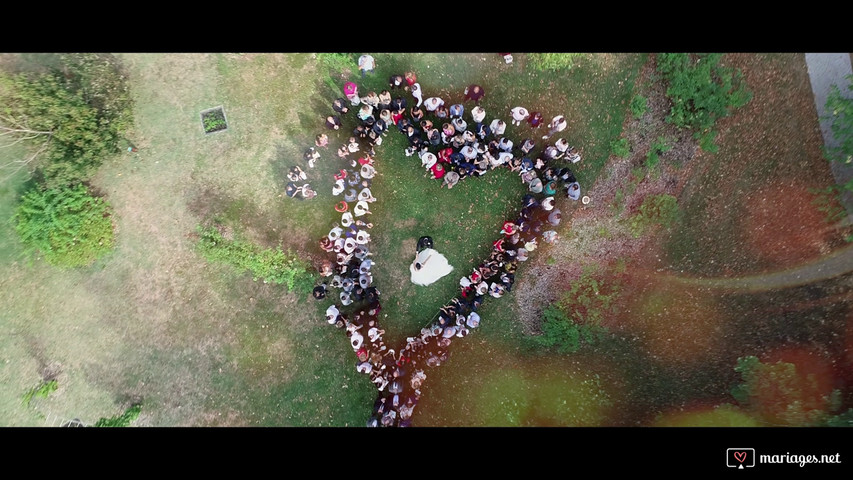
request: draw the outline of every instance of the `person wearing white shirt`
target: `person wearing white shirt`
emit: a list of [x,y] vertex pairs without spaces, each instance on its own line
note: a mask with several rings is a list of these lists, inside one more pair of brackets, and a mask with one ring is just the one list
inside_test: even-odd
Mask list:
[[520,125],[522,121],[526,120],[530,115],[528,111],[523,107],[518,106],[512,109],[510,112],[512,116],[512,121],[513,125]]
[[460,115],[459,117],[457,117],[453,118],[451,122],[455,128],[456,132],[459,133],[465,132],[467,128],[467,122],[464,121]]
[[420,107],[421,106],[423,102],[422,95],[422,91],[420,86],[419,83],[412,84],[412,88],[411,92],[413,96],[417,101],[416,107]]
[[362,78],[364,78],[366,72],[374,73],[375,65],[375,59],[370,55],[365,54],[358,58],[358,66],[361,73]]
[[471,111],[471,115],[474,122],[478,124],[483,122],[486,114],[484,108],[478,105],[474,107]]
[[435,110],[444,105],[444,101],[438,97],[429,97],[424,103],[426,110],[430,112],[435,112]]
[[565,117],[563,115],[559,115],[554,117],[549,125],[549,133],[542,138],[547,139],[555,133],[561,132],[566,128],[567,124]]
[[493,135],[498,136],[503,135],[505,131],[506,125],[503,121],[498,119],[494,119],[491,123],[489,127]]

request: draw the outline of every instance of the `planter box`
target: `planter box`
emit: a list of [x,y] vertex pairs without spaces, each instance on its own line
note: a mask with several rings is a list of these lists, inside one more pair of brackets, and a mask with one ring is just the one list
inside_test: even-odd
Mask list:
[[208,134],[222,131],[227,129],[227,121],[223,106],[219,106],[202,111],[200,115],[204,133]]

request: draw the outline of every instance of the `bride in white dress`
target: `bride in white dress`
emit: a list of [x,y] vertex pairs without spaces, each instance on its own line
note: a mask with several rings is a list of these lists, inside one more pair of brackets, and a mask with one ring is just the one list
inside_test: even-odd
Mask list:
[[430,285],[451,272],[453,268],[442,254],[431,248],[425,248],[419,252],[410,267],[411,276],[411,280],[413,284],[424,286]]

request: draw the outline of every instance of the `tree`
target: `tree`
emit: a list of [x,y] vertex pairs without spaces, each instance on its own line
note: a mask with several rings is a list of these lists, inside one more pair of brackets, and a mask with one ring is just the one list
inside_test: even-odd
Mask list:
[[703,149],[714,153],[717,149],[713,142],[716,133],[713,128],[717,120],[731,114],[733,110],[742,107],[751,100],[752,95],[747,88],[740,71],[720,66],[721,54],[662,53],[657,55],[657,69],[668,82],[667,95],[672,102],[671,110],[666,120],[680,128],[688,128],[694,130],[694,137],[700,139],[700,144]]
[[[847,163],[853,163],[853,100],[850,93],[844,94],[837,85],[832,85],[827,100],[825,110],[832,113],[826,117],[831,121],[831,129],[835,138],[840,143],[839,147],[832,149],[827,152],[831,160]],[[846,89],[849,92],[853,92],[853,74],[846,77],[851,83]],[[853,183],[844,186],[849,190],[853,190]]]
[[117,153],[122,135],[130,126],[132,119],[132,103],[126,78],[116,58],[106,54],[70,54],[61,56],[62,67],[45,73],[8,75],[0,74],[0,149],[23,142],[34,144],[30,153],[24,158],[10,162],[0,167],[7,172],[5,180],[24,167],[41,170],[45,185],[50,188],[79,184],[90,177],[107,156]]
[[803,426],[817,426],[825,424],[829,418],[830,411],[837,410],[840,403],[840,392],[836,390],[827,395],[821,388],[817,379],[811,374],[803,374],[795,364],[786,362],[764,363],[754,356],[740,357],[734,370],[742,375],[743,382],[732,389],[732,395],[740,403],[765,422],[772,425]]

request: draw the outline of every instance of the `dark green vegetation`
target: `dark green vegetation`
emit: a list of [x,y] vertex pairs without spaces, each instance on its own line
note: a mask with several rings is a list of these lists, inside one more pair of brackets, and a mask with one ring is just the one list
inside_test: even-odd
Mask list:
[[132,102],[126,76],[118,59],[108,54],[80,54],[59,55],[58,65],[45,72],[30,72],[11,75],[0,72],[0,103],[3,107],[0,117],[0,130],[9,141],[4,148],[20,143],[31,148],[25,153],[16,153],[22,157],[3,164],[8,180],[21,170],[36,174],[16,212],[16,229],[29,253],[41,252],[47,262],[61,267],[77,267],[89,265],[113,248],[114,238],[110,209],[103,199],[94,197],[82,183],[91,177],[105,160],[119,151],[120,140],[132,122]]
[[53,69],[47,73],[36,73],[9,75],[0,73],[0,105],[3,105],[0,127],[16,139],[37,144],[26,160],[19,160],[18,166],[37,170],[40,180],[48,187],[58,187],[77,184],[92,176],[105,159],[118,152],[122,136],[132,122],[132,103],[126,76],[119,61],[110,54],[68,54],[60,56],[61,67]]
[[114,233],[110,206],[101,198],[91,196],[87,188],[81,184],[71,187],[61,187],[44,190],[36,188],[29,190],[23,197],[15,215],[16,229],[22,242],[30,253],[40,252],[48,263],[61,267],[77,267],[89,265],[112,249],[114,245]]
[[314,276],[309,270],[311,266],[289,251],[283,252],[280,247],[276,249],[265,249],[243,239],[230,240],[225,238],[215,226],[197,228],[199,236],[198,248],[201,254],[209,261],[226,263],[240,270],[249,270],[252,274],[254,281],[260,279],[267,283],[271,283],[286,286],[288,290],[304,294],[309,293],[313,286]]
[[96,427],[129,427],[131,423],[138,419],[141,412],[142,406],[141,404],[136,404],[131,406],[123,413],[109,418],[103,417],[98,420],[93,426]]
[[611,150],[612,154],[618,157],[622,158],[626,158],[630,153],[630,146],[629,141],[625,138],[619,138],[621,139],[611,142]]
[[357,72],[357,63],[358,55],[350,53],[330,53],[318,53],[316,56],[317,60],[326,68],[327,68],[332,76],[339,76]]
[[575,61],[583,57],[583,53],[553,53],[533,53],[527,55],[528,61],[531,67],[540,71],[555,71],[571,69],[575,65]]
[[603,283],[600,276],[594,274],[590,269],[586,269],[578,279],[572,282],[569,290],[564,293],[558,302],[547,307],[543,312],[542,335],[534,338],[536,342],[546,347],[554,347],[561,353],[574,353],[579,349],[582,343],[593,344],[605,338],[608,332],[600,325],[606,316],[612,315],[614,303],[619,294],[618,283]]
[[746,105],[752,97],[743,79],[740,71],[720,66],[722,54],[660,53],[656,58],[658,70],[668,83],[667,94],[673,102],[667,121],[679,127],[693,129],[695,138],[701,138],[701,148],[711,152],[717,152],[712,139],[716,134],[713,129],[716,122],[720,119],[731,114],[733,110]]
[[660,160],[660,155],[672,149],[672,147],[668,145],[665,137],[662,136],[653,142],[646,157],[645,166],[649,171],[653,171],[657,166]]
[[[849,93],[853,88],[853,77],[847,77],[851,84],[844,87],[846,94],[843,94],[841,88],[837,85],[832,85],[830,93],[827,99],[826,110],[831,112],[831,128],[834,136],[840,145],[827,153],[832,160],[845,163],[849,163],[853,162],[853,98],[851,98]],[[843,187],[849,190],[853,190],[853,180]]]
[[639,94],[637,94],[631,99],[630,107],[632,114],[635,118],[640,118],[647,112],[648,108],[647,104],[649,99]]
[[743,381],[732,389],[732,395],[744,409],[767,425],[780,426],[850,426],[850,420],[853,415],[853,409],[837,414],[841,403],[841,391],[837,389],[830,391],[820,382],[825,381],[812,373],[798,372],[797,365],[788,362],[778,361],[774,363],[761,362],[756,356],[740,357],[734,370],[740,374]]

